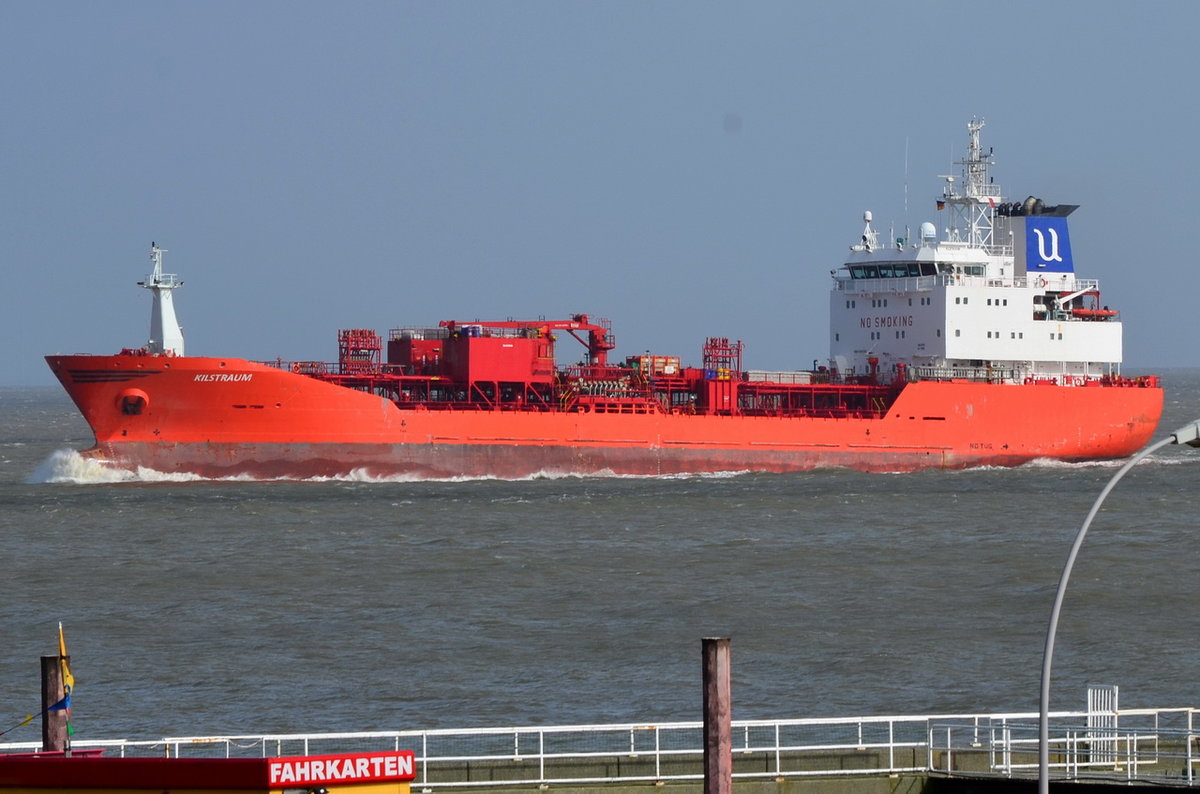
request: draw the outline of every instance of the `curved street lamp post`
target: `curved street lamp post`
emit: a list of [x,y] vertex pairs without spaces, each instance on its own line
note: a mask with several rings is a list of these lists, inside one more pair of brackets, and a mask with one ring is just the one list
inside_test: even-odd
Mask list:
[[1048,735],[1050,675],[1056,630],[1067,583],[1076,558],[1091,523],[1109,493],[1126,472],[1158,449],[1171,444],[1184,444],[1194,447],[1200,447],[1200,420],[1196,420],[1141,451],[1124,464],[1105,486],[1096,500],[1076,536],[1059,581],[1046,635],[1041,677],[1039,733],[1039,794],[1049,794],[1048,762],[1049,758]]

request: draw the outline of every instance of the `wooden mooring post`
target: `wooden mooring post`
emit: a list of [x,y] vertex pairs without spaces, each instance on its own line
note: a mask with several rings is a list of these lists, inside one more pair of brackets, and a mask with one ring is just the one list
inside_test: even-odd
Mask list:
[[64,697],[61,660],[62,656],[41,656],[42,712],[42,752],[60,752],[69,753],[68,714],[66,710],[48,710]]
[[731,716],[731,651],[729,638],[706,638],[702,640],[703,654],[703,713],[704,749],[704,794],[732,794],[732,739]]

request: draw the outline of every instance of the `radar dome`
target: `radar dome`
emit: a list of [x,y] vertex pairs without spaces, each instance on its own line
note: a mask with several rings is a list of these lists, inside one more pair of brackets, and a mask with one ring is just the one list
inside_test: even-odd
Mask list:
[[932,241],[936,240],[937,234],[935,225],[930,222],[923,222],[920,227],[920,236],[923,241]]

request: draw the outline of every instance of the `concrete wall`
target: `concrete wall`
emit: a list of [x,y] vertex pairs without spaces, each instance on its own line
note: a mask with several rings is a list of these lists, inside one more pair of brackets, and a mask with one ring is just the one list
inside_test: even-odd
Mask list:
[[[442,763],[430,767],[427,779],[420,767],[414,789],[419,790],[421,781],[436,783],[472,783],[539,780],[564,780],[626,778],[644,778],[646,781],[631,781],[630,785],[654,785],[655,781],[662,780],[661,786],[675,784],[665,778],[689,775],[699,778],[704,773],[700,754],[663,758],[656,767],[653,755],[622,754],[583,759],[547,760],[543,775],[536,759],[518,759],[507,763],[498,761]],[[868,770],[887,768],[889,760],[887,751],[873,750],[828,752],[810,751],[786,754],[782,767],[797,772],[818,772]],[[733,758],[733,774],[771,774],[776,767],[774,753],[743,753],[734,751]],[[908,749],[897,751],[891,759],[895,768],[924,768],[926,761],[925,752]],[[773,786],[784,782],[767,776]],[[572,783],[564,783],[564,789],[577,790]],[[609,790],[615,784],[603,784]]]

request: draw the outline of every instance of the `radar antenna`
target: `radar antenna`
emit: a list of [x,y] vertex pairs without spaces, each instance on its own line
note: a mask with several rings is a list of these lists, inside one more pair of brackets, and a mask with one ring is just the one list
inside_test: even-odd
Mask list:
[[951,207],[953,214],[953,226],[956,239],[964,232],[966,241],[973,246],[991,250],[993,245],[993,220],[998,203],[1002,200],[1001,188],[989,180],[988,171],[992,163],[990,150],[985,156],[980,143],[980,131],[985,125],[984,119],[972,119],[968,124],[969,141],[967,156],[954,164],[962,166],[963,174],[961,193],[956,190],[953,176],[944,176],[946,183],[943,189],[944,202]]

